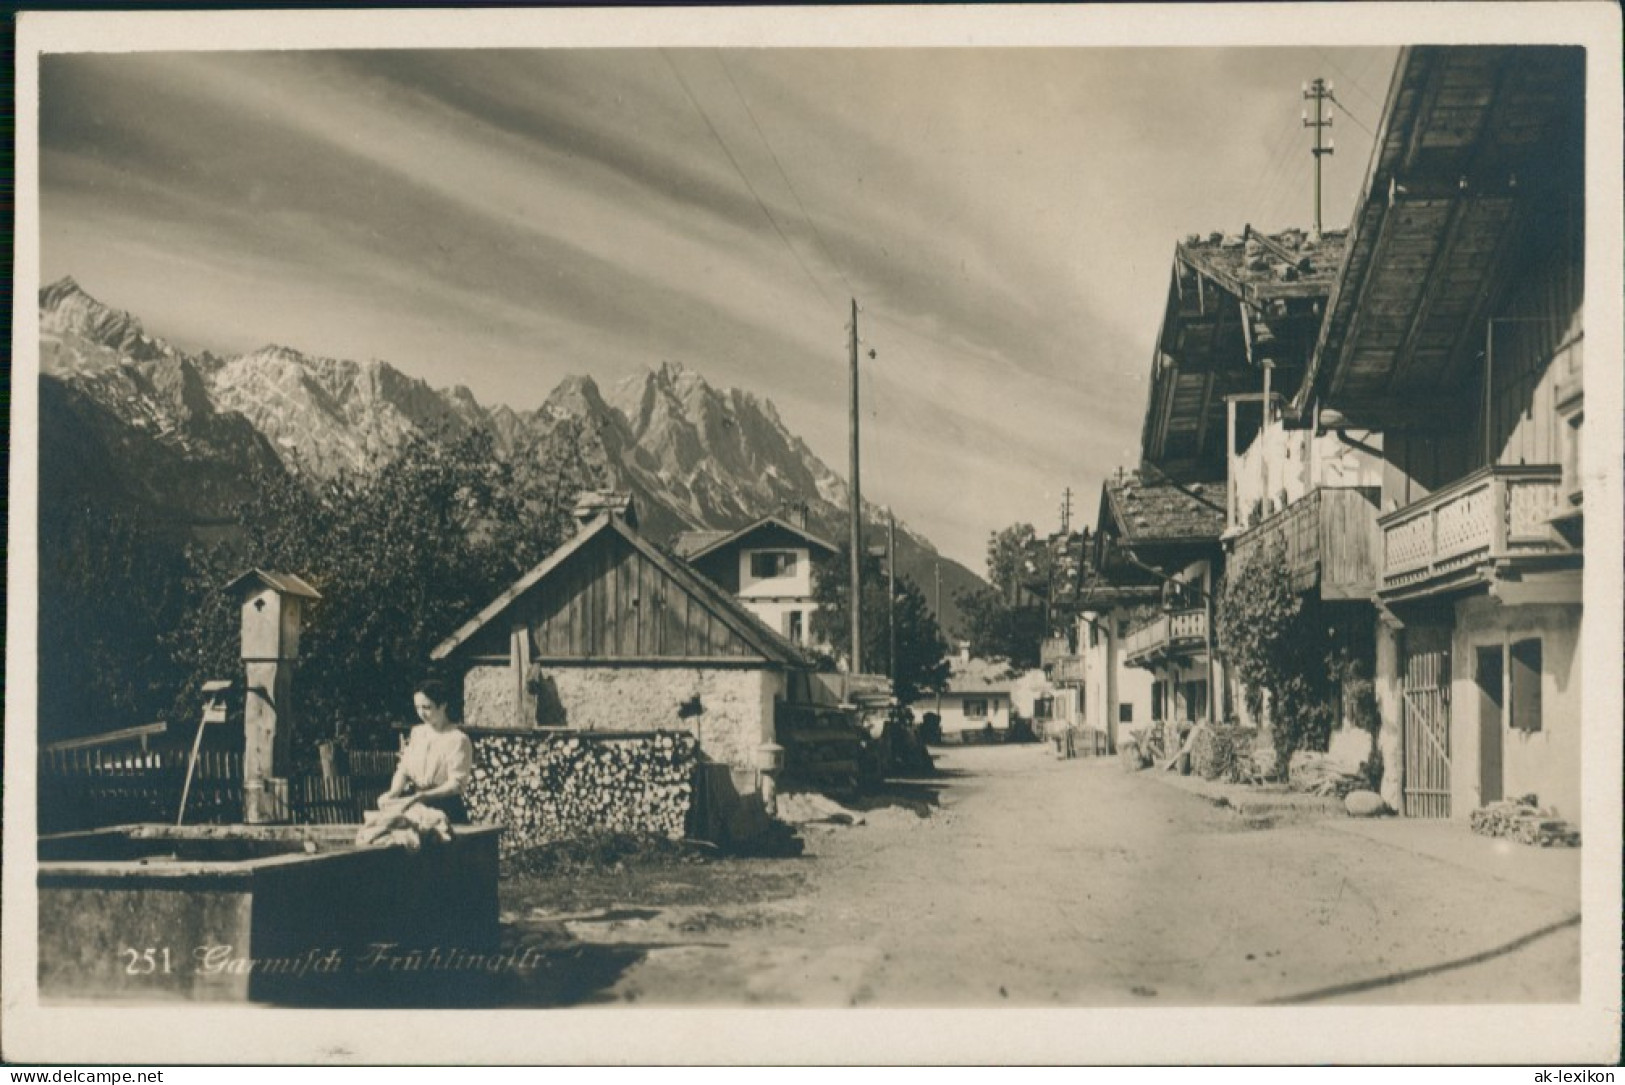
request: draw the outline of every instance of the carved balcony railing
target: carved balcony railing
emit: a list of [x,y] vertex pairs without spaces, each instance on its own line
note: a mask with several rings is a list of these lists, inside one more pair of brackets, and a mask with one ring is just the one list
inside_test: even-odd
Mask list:
[[1379,518],[1383,539],[1382,595],[1423,595],[1435,589],[1450,590],[1478,579],[1495,562],[1567,552],[1567,547],[1551,529],[1549,520],[1558,509],[1562,472],[1558,465],[1497,466],[1480,469],[1408,506]]
[[1202,609],[1188,609],[1161,613],[1130,631],[1124,643],[1124,661],[1130,665],[1143,666],[1171,656],[1200,653],[1206,646],[1206,615]]

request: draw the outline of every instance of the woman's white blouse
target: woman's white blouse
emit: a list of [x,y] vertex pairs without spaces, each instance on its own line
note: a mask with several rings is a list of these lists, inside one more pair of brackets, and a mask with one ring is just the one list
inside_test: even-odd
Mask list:
[[438,733],[428,724],[422,723],[413,727],[401,759],[401,769],[417,790],[437,787],[449,781],[455,781],[456,791],[461,793],[471,776],[473,765],[473,749],[471,739],[457,727]]

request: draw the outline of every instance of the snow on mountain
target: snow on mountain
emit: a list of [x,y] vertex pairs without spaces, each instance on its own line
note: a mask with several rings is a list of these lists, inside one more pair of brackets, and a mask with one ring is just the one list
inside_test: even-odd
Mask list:
[[[440,391],[377,360],[361,362],[317,356],[274,345],[234,357],[190,356],[147,334],[138,319],[92,299],[69,277],[40,291],[43,372],[141,432],[176,443],[177,451],[213,460],[233,460],[219,439],[247,447],[245,467],[270,453],[294,473],[325,479],[341,471],[371,472],[389,461],[414,435],[489,430],[501,450],[523,459],[568,440],[605,484],[635,493],[645,531],[661,540],[690,529],[728,529],[805,505],[810,529],[833,541],[847,535],[847,484],[787,428],[772,402],[740,389],[719,389],[680,363],[667,362],[616,384],[606,397],[591,376],[567,376],[534,412],[482,406],[464,386]],[[939,567],[953,591],[976,583],[970,571],[937,557],[931,543],[899,524],[899,568],[930,592]],[[866,503],[864,519],[876,528],[884,521],[880,510]]]

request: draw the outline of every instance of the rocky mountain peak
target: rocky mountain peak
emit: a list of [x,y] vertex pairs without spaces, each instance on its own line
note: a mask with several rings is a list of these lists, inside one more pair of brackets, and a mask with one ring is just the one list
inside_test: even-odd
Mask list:
[[150,361],[174,356],[176,352],[169,344],[147,335],[140,321],[129,313],[109,307],[85,292],[72,276],[67,276],[42,288],[39,295],[41,331],[49,335],[66,335],[77,336],[113,351],[122,357],[137,361]]

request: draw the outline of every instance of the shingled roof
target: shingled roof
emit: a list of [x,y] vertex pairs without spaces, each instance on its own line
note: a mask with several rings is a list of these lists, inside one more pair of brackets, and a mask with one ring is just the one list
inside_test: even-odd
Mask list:
[[1165,307],[1151,364],[1147,406],[1142,425],[1141,458],[1187,475],[1223,476],[1227,437],[1227,395],[1262,392],[1265,365],[1272,367],[1272,391],[1287,395],[1294,391],[1313,349],[1323,307],[1342,266],[1347,233],[1330,231],[1317,239],[1303,230],[1286,230],[1269,236],[1246,226],[1240,233],[1193,235],[1176,244]]
[[1203,542],[1218,539],[1226,528],[1227,488],[1223,481],[1182,483],[1154,475],[1149,477],[1136,472],[1107,478],[1103,494],[1123,544],[1130,547],[1147,544]]
[[1318,240],[1302,229],[1290,229],[1268,236],[1247,226],[1240,235],[1191,235],[1175,246],[1178,259],[1240,298],[1258,305],[1282,296],[1326,296],[1340,271],[1348,231],[1325,231]]

